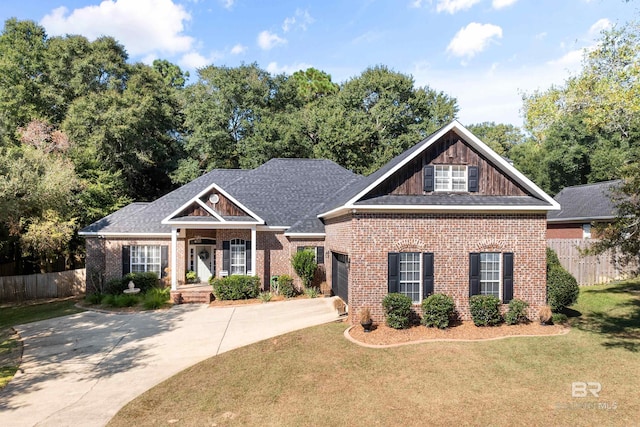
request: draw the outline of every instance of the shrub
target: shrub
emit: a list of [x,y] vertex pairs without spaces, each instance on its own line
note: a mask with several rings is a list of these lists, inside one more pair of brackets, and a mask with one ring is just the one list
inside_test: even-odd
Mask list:
[[548,324],[550,322],[552,318],[552,314],[551,310],[549,306],[544,306],[540,308],[539,313],[539,317],[540,323],[544,324]]
[[117,294],[121,294],[127,287],[125,284],[123,287],[123,283],[122,279],[110,279],[105,285],[103,294],[110,294],[114,295]]
[[422,324],[428,327],[435,327],[443,329],[448,327],[455,308],[454,300],[449,296],[442,294],[434,294],[423,300],[422,305],[423,317]]
[[505,322],[510,325],[525,323],[529,320],[526,315],[526,308],[530,305],[526,302],[518,299],[514,299],[510,301],[508,306],[508,310],[505,316]]
[[304,290],[305,295],[309,298],[315,298],[319,296],[320,294],[318,287],[309,287]]
[[187,283],[195,283],[198,278],[197,273],[194,271],[190,270],[185,274],[185,278]]
[[302,279],[303,285],[305,288],[309,287],[313,280],[317,267],[315,260],[315,253],[311,250],[304,249],[306,250],[298,251],[292,258],[292,265],[297,275]]
[[260,293],[258,297],[263,303],[267,303],[268,302],[272,299],[272,295],[271,292],[260,292]]
[[260,291],[260,279],[256,276],[234,275],[222,278],[217,278],[212,281],[213,291],[216,298],[220,300],[235,300],[255,298],[257,297]]
[[552,249],[548,247],[546,249],[546,253],[547,273],[548,273],[552,267],[559,266],[561,265],[558,257],[556,252]]
[[490,295],[475,295],[470,298],[470,309],[474,324],[477,326],[494,326],[500,323],[502,320],[500,313],[500,301],[497,297]]
[[409,327],[411,314],[411,308],[412,302],[411,298],[403,294],[397,293],[389,293],[384,298],[382,302],[386,317],[386,322],[389,327],[396,329],[404,329]]
[[85,300],[88,303],[94,305],[100,304],[104,295],[105,294],[99,293],[92,293],[94,294],[90,294],[86,295]]
[[277,282],[278,284],[277,286],[279,294],[286,298],[290,298],[296,296],[297,291],[293,284],[293,278],[288,275],[280,275]]
[[579,289],[576,279],[565,269],[558,265],[551,268],[547,275],[547,300],[548,304],[554,312],[560,311],[576,302],[578,297]]
[[111,294],[105,294],[100,302],[100,304],[108,306],[114,306],[115,304],[115,295]]
[[133,281],[135,287],[140,289],[141,293],[146,293],[149,289],[155,288],[159,286],[158,275],[154,272],[137,272],[135,273],[129,273],[125,275],[122,279],[122,290],[127,289],[130,281]]
[[170,290],[167,288],[162,289],[160,288],[153,288],[145,293],[143,301],[143,307],[146,309],[156,309],[160,308],[168,302],[170,298]]
[[562,313],[553,313],[551,318],[553,323],[556,324],[565,324],[568,322],[568,318],[566,314]]
[[132,294],[126,294],[122,293],[124,294],[115,295],[113,299],[113,306],[121,308],[124,307],[131,307],[139,303],[140,299],[138,295]]

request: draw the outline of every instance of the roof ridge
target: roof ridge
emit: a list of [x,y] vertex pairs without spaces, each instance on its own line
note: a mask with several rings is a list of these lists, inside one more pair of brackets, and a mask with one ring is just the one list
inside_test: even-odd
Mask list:
[[624,181],[621,179],[611,179],[613,180],[600,181],[598,182],[581,184],[570,186],[565,187],[560,191],[564,191],[566,189],[577,188],[584,187],[601,185]]

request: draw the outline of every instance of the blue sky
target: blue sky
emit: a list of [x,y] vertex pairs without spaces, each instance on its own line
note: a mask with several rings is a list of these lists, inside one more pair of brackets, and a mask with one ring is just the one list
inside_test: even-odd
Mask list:
[[305,1],[225,0],[4,0],[0,6],[0,18],[31,19],[43,25],[49,35],[82,34],[92,39],[103,34],[113,36],[125,46],[132,61],[152,62],[156,58],[168,59],[194,74],[196,68],[210,64],[233,66],[254,62],[273,73],[289,73],[312,66],[329,73],[335,82],[342,82],[361,73],[366,67],[380,64],[413,76],[417,86],[428,86],[457,98],[460,109],[459,117],[463,125],[491,121],[521,125],[521,94],[561,83],[571,74],[579,70],[583,49],[593,46],[601,30],[637,17],[639,8],[634,1],[612,0],[310,0]]

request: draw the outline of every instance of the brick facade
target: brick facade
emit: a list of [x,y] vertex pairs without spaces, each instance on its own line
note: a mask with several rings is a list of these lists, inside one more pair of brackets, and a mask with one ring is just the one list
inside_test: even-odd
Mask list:
[[[357,213],[348,222],[344,219],[327,225],[328,248],[340,248],[340,239],[351,236],[349,279],[349,310],[352,322],[357,321],[357,314],[362,307],[369,307],[375,321],[383,321],[382,299],[387,295],[388,252],[434,252],[435,292],[448,294],[454,298],[457,310],[463,319],[470,319],[468,303],[469,297],[469,252],[514,252],[514,297],[527,301],[531,306],[529,314],[533,316],[546,299],[546,275],[545,240],[546,218],[544,214],[361,214]],[[420,312],[419,305],[414,305],[416,312]],[[345,229],[346,224],[351,224],[350,230]]]
[[547,224],[546,239],[583,239],[583,223],[566,223],[564,224]]

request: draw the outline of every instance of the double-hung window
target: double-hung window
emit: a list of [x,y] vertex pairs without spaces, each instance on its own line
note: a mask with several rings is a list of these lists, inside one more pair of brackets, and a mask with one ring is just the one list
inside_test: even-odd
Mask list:
[[388,254],[388,289],[389,293],[400,293],[409,296],[414,304],[420,303],[421,299],[433,293],[434,289],[434,276],[433,263],[434,257],[433,253],[405,252],[393,252]]
[[246,275],[246,244],[244,240],[238,239],[233,239],[230,243],[230,275]]
[[144,246],[131,246],[130,251],[130,272],[155,272],[161,278],[161,247],[158,245],[146,245]]
[[470,253],[469,275],[470,285],[469,296],[478,295],[491,295],[501,299],[503,303],[507,303],[512,300],[513,296],[514,282],[514,254],[509,252],[500,253],[495,252]]
[[480,253],[480,288],[479,290],[481,295],[492,295],[500,298],[500,253]]
[[467,167],[463,165],[435,165],[435,191],[453,191],[451,192],[467,191]]

